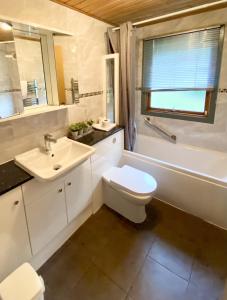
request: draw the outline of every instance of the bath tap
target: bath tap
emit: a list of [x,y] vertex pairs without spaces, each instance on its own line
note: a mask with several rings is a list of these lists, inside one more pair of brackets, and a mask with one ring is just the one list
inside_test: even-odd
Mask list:
[[176,135],[174,135],[170,133],[162,128],[151,122],[149,117],[145,117],[147,118],[144,118],[145,124],[152,128],[153,129],[158,133],[168,139],[170,142],[175,143],[177,142],[177,138]]

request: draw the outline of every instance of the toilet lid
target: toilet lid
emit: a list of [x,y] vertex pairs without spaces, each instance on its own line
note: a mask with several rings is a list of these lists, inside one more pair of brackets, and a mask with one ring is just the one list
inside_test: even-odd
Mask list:
[[145,196],[150,194],[155,191],[157,187],[157,183],[155,179],[150,175],[147,173],[134,168],[127,165],[125,165],[121,168],[113,168],[109,174],[108,173],[108,178],[111,184],[130,193],[137,194],[135,195],[141,196]]

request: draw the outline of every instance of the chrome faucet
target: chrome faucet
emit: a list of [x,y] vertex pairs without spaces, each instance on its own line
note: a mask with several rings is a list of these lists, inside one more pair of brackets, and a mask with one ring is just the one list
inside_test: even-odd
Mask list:
[[46,153],[49,153],[51,150],[51,143],[55,143],[58,141],[50,134],[45,134],[44,137],[44,142],[45,146],[44,148]]

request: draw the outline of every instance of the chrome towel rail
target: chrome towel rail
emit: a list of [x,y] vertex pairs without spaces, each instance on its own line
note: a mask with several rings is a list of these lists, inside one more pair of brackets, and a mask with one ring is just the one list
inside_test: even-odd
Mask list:
[[144,118],[145,124],[147,125],[154,130],[159,134],[161,135],[170,141],[170,142],[175,143],[176,143],[177,139],[176,135],[174,135],[170,133],[166,130],[155,124],[154,124],[151,122],[149,117],[145,117],[147,118]]

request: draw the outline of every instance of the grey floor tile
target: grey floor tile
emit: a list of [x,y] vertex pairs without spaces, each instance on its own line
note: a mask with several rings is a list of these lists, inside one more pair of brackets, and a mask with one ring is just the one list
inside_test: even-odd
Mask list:
[[146,260],[143,267],[141,271],[135,280],[130,290],[129,294],[133,300],[183,300],[187,288],[188,282],[174,274],[159,264],[154,261]]
[[187,288],[184,299],[182,300],[217,300],[220,299],[212,294],[214,293],[210,293],[210,291],[206,289],[207,290],[204,290],[200,288],[192,283],[190,283]]
[[162,236],[162,238],[157,238],[153,244],[149,253],[149,257],[150,257],[164,266],[172,272],[184,279],[189,280],[191,274],[192,266],[193,261],[195,252],[194,245],[190,242],[185,239],[177,237],[171,234],[170,235]]
[[225,280],[225,279],[220,276],[216,271],[207,265],[205,265],[201,262],[195,261],[193,266],[192,271],[190,282],[193,286],[197,288],[201,295],[205,294],[206,295],[210,295],[208,296],[212,299],[219,299],[220,295],[221,295],[224,288]]
[[115,229],[115,231],[111,233],[111,238],[104,249],[104,251],[98,255],[94,256],[92,259],[95,264],[123,289],[127,292],[129,289],[134,279],[141,268],[146,257],[152,244],[154,238],[151,233],[149,237],[145,234],[136,230],[132,227],[125,227],[121,224],[118,224]]
[[126,297],[126,293],[125,293],[96,267],[95,266],[91,266],[81,279],[77,285],[77,286],[73,288],[70,292],[70,299],[81,300],[124,300]]
[[84,248],[79,245],[75,244],[68,244],[65,246],[50,260],[39,270],[39,274],[43,277],[45,284],[48,288],[49,294],[54,293],[59,296],[64,295],[67,290],[75,286],[87,270],[92,263],[89,257]]

